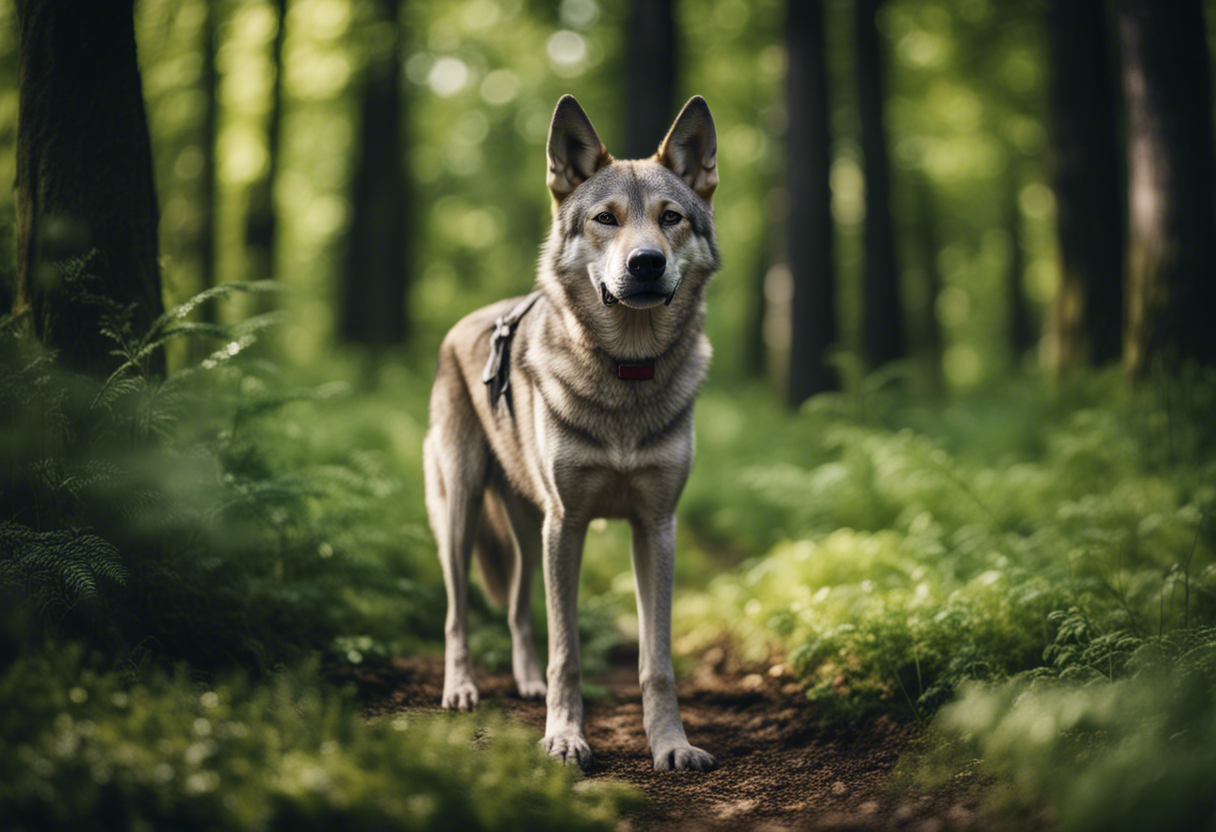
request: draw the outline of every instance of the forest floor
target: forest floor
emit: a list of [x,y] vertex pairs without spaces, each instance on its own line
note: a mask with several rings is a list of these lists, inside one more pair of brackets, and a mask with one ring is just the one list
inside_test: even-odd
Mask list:
[[[986,786],[968,774],[959,775],[946,788],[923,789],[893,776],[895,762],[917,735],[915,728],[881,718],[856,727],[824,721],[779,673],[717,672],[705,666],[680,684],[681,711],[690,741],[714,754],[719,766],[709,773],[655,772],[646,748],[636,667],[621,663],[591,682],[586,711],[587,736],[595,756],[587,777],[620,779],[647,795],[648,806],[626,816],[621,829],[642,832],[690,832],[704,830],[750,830],[768,832],[803,830],[911,830],[915,832],[948,832],[992,829],[995,820],[983,809]],[[442,657],[420,656],[396,659],[379,668],[355,668],[341,675],[356,681],[369,715],[380,716],[407,711],[437,711],[442,689]],[[542,733],[545,719],[544,703],[519,699],[509,673],[477,675],[482,707],[498,708],[508,716]]]

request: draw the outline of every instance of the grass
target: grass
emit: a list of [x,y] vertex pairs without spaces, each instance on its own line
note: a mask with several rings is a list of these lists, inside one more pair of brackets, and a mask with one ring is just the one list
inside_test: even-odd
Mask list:
[[121,673],[92,671],[76,649],[50,656],[22,658],[0,675],[0,697],[7,704],[0,718],[5,776],[0,785],[0,825],[7,829],[223,829],[238,832],[284,829],[419,830],[611,830],[618,812],[639,802],[635,792],[617,784],[579,782],[575,773],[545,758],[533,732],[499,718],[437,716],[364,721],[349,696],[333,691],[303,670],[279,674],[269,683],[252,684],[236,675],[198,685],[181,670],[175,675],[152,673],[135,682]]

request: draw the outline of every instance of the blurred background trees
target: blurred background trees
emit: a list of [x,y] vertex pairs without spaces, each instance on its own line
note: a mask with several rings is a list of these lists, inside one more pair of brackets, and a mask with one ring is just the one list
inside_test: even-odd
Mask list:
[[[106,375],[121,362],[110,354],[114,344],[99,331],[107,324],[92,296],[103,296],[134,309],[130,323],[142,332],[163,311],[157,236],[158,200],[154,189],[148,131],[137,62],[132,2],[116,2],[97,7],[91,14],[49,0],[23,0],[17,7],[19,85],[15,142],[16,185],[7,211],[15,212],[16,246],[14,308],[24,316],[23,327],[56,350],[65,366]],[[156,371],[164,370],[163,357],[157,351],[151,364]]]
[[[618,157],[649,155],[688,94],[705,94],[718,122],[723,183],[715,202],[725,269],[711,292],[709,329],[717,347],[715,379],[725,384],[762,374],[791,403],[884,367],[915,390],[966,389],[1026,366],[1058,371],[1123,361],[1131,378],[1187,360],[1216,361],[1216,344],[1206,324],[1214,304],[1209,15],[1202,4],[955,0],[824,0],[820,3],[640,0],[619,7],[590,0],[470,0],[452,3],[388,0],[140,0],[133,5],[144,100],[62,89],[40,92],[37,51],[67,32],[50,24],[44,2],[0,0],[0,72],[11,78],[0,98],[0,168],[19,180],[16,196],[0,197],[0,219],[17,228],[18,251],[48,244],[30,219],[47,210],[102,234],[103,221],[68,206],[21,203],[35,169],[91,193],[76,163],[104,144],[99,135],[58,159],[48,135],[78,126],[37,123],[48,105],[133,131],[146,100],[156,191],[132,198],[84,198],[116,217],[155,217],[157,193],[165,299],[174,303],[216,282],[274,277],[289,287],[290,324],[280,338],[284,358],[306,364],[342,347],[425,368],[441,335],[457,317],[485,302],[528,290],[548,215],[541,148],[553,104],[564,91],[577,95]],[[55,50],[56,78],[102,79],[80,69],[120,58],[120,42],[91,38],[77,50]],[[156,239],[146,239],[140,266],[120,266],[151,315]],[[5,305],[31,306],[31,273],[23,264],[0,296]],[[251,310],[235,303],[204,314],[231,321]],[[116,134],[110,147],[136,153],[140,139]],[[82,355],[93,354],[86,327],[74,330]],[[18,79],[20,29],[29,70]],[[169,356],[175,365],[193,360],[189,350]]]

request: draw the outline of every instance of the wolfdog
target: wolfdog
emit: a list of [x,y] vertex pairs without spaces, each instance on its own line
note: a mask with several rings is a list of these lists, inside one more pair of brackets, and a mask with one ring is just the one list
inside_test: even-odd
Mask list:
[[[712,353],[703,329],[706,284],[719,265],[710,204],[717,182],[715,125],[703,97],[690,98],[654,155],[644,160],[614,160],[578,103],[567,94],[556,105],[546,146],[554,217],[539,266],[535,292],[475,311],[455,324],[440,346],[424,451],[427,508],[445,579],[447,598],[443,708],[469,710],[479,703],[468,649],[466,596],[471,553],[476,551],[488,596],[507,601],[514,675],[521,697],[546,699],[547,715],[542,747],[554,758],[587,767],[592,755],[584,733],[577,603],[583,543],[591,519],[626,518],[631,527],[640,642],[639,672],[646,734],[656,770],[708,770],[714,757],[689,743],[679,714],[670,645],[677,502],[694,457],[694,400]],[[531,630],[530,603],[533,571],[538,559],[543,567],[548,629],[548,672],[542,676]]]

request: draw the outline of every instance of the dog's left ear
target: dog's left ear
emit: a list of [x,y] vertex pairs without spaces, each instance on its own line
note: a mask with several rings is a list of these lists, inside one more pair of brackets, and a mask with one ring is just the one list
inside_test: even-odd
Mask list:
[[707,104],[701,96],[695,95],[687,102],[660,146],[656,156],[657,160],[679,176],[708,204],[719,181],[716,166],[717,146],[714,122]]

